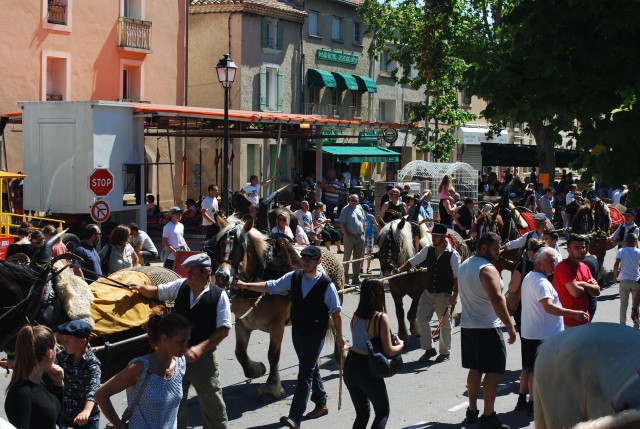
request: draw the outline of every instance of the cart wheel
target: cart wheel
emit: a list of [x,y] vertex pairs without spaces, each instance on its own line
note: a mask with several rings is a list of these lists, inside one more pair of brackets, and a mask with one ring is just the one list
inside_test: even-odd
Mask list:
[[63,236],[62,241],[65,245],[70,253],[71,252],[82,243],[80,240],[77,236],[73,234],[68,233]]

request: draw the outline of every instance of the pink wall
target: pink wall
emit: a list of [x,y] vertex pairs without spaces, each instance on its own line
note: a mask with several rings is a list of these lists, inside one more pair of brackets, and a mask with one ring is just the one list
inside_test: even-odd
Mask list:
[[69,54],[70,70],[70,100],[100,99],[113,101],[120,97],[120,62],[122,58],[142,61],[144,73],[144,99],[154,103],[171,104],[181,104],[183,98],[184,72],[185,0],[146,0],[144,19],[152,22],[151,33],[151,52],[147,54],[118,50],[118,18],[120,14],[120,1],[92,1],[74,0],[69,4],[72,15],[70,32],[44,28],[42,24],[43,8],[47,4],[42,0],[0,0],[0,10],[6,11],[1,29],[3,42],[0,46],[0,53],[2,84],[0,88],[0,113],[17,110],[17,101],[41,100],[42,82],[47,80],[42,78],[42,51],[54,51]]

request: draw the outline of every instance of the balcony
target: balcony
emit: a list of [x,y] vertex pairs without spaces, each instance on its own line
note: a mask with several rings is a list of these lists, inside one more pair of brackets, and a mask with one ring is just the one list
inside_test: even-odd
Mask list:
[[311,115],[316,115],[328,118],[350,120],[367,120],[367,118],[363,117],[363,110],[361,107],[341,106],[328,104],[308,103],[304,103],[304,114]]
[[119,37],[119,48],[150,51],[151,22],[127,17],[119,17],[118,35]]
[[66,25],[66,5],[48,3],[48,9],[47,22],[53,24]]

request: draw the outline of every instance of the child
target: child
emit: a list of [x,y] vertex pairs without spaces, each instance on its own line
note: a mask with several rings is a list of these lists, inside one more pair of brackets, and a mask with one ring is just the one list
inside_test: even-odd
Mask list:
[[90,324],[81,320],[75,320],[59,325],[56,329],[58,336],[58,342],[65,349],[57,353],[57,362],[64,370],[64,383],[62,412],[59,423],[61,428],[88,429],[98,429],[100,417],[99,409],[95,405],[94,395],[100,385],[101,371],[100,361],[89,348],[88,340],[92,329]]
[[371,260],[370,256],[373,252],[373,248],[375,232],[378,225],[377,221],[373,215],[369,214],[370,209],[368,204],[361,204],[362,209],[364,210],[365,216],[365,254],[367,257],[366,261],[367,267],[366,273],[371,275],[371,268],[370,270]]

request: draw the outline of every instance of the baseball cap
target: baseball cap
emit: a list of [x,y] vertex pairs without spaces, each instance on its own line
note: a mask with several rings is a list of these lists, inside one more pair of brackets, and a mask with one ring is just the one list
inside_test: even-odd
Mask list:
[[393,189],[395,186],[392,184],[387,184],[386,187],[387,190]]
[[370,208],[368,204],[363,204],[365,203],[361,204],[362,209],[366,211],[370,211]]
[[170,209],[170,214],[183,213],[183,210],[179,207],[175,206]]

